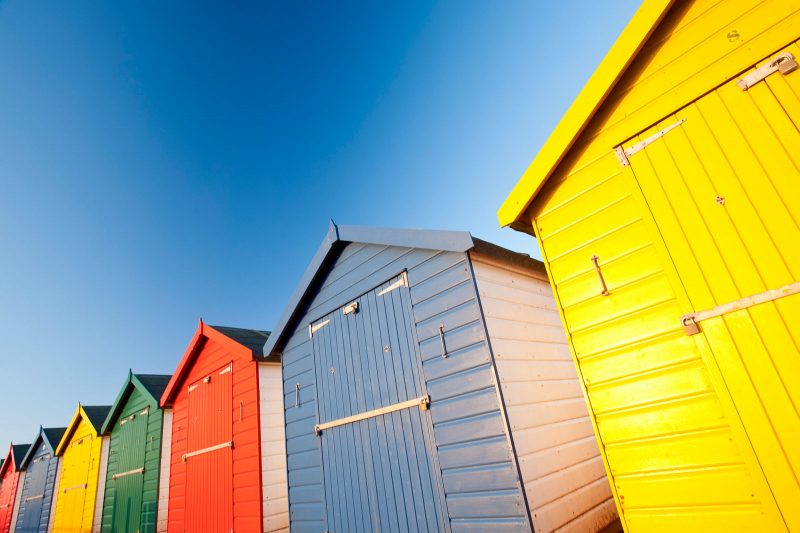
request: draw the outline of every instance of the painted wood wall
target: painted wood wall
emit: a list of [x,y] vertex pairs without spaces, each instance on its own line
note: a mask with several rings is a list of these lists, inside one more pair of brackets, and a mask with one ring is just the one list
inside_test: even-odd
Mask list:
[[535,530],[542,533],[555,531],[590,532],[598,531],[617,518],[617,512],[585,401],[549,283],[544,273],[539,274],[497,263],[486,257],[472,255],[474,272],[517,455]]
[[[629,531],[672,531],[702,528],[780,530],[783,526],[776,505],[719,370],[706,345],[684,333],[679,318],[694,308],[632,169],[621,166],[612,149],[645,130],[787,44],[787,35],[796,40],[800,10],[797,3],[778,0],[744,1],[701,0],[677,2],[538,195],[527,214],[536,233],[559,302],[575,359],[592,409],[616,500]],[[589,258],[597,254],[611,296],[601,296],[596,271]]]
[[52,500],[47,527],[47,532],[52,533],[54,529],[54,524],[56,512],[56,508],[59,492],[60,481],[61,479],[63,459],[59,457],[54,484]]
[[163,425],[161,443],[160,469],[158,495],[157,523],[156,527],[157,533],[165,533],[167,530],[167,525],[169,498],[170,474],[172,435],[172,427],[173,413],[172,409],[162,409]]
[[[283,352],[284,405],[285,409],[290,512],[293,530],[318,532],[327,529],[320,442],[314,431],[317,415],[314,356],[308,332],[308,324],[407,269],[411,296],[414,328],[423,364],[423,372],[428,392],[433,400],[430,412],[432,419],[447,507],[453,531],[483,530],[528,531],[530,527],[519,478],[498,396],[491,358],[467,254],[353,243],[345,246],[331,266],[299,321]],[[449,356],[442,359],[438,329],[443,324]],[[295,385],[300,384],[300,407],[295,407]]]
[[[30,470],[33,463],[39,461],[39,466],[43,460],[47,460],[47,469],[45,475],[41,513],[39,519],[39,526],[35,533],[45,533],[48,529],[48,525],[52,517],[52,507],[55,496],[55,487],[57,484],[57,476],[59,469],[60,459],[56,457],[53,450],[45,443],[40,434],[35,444],[37,447],[37,451],[28,464],[26,471]],[[37,494],[32,494],[33,488],[30,483],[23,483],[20,492],[23,500],[29,497],[37,496]],[[26,520],[24,516],[27,508],[26,502],[21,501],[17,518],[15,522],[19,525],[23,524]],[[49,460],[43,458],[49,456]]]
[[24,482],[26,473],[25,471],[21,471],[19,475],[18,483],[18,487],[16,493],[12,515],[9,529],[9,533],[14,533],[16,529],[16,525],[18,517],[22,494],[22,487],[24,486]]
[[234,531],[257,531],[261,528],[262,512],[261,482],[260,475],[261,465],[260,456],[257,373],[257,366],[250,355],[244,356],[234,353],[219,342],[208,339],[188,373],[173,405],[173,414],[168,521],[168,532],[173,533],[183,533],[185,516],[186,474],[186,464],[181,458],[187,451],[188,397],[187,386],[233,362],[232,380],[233,458],[233,507]]
[[280,363],[261,363],[259,367],[260,416],[263,499],[263,531],[268,532],[280,532],[289,530],[289,515],[285,444],[285,433],[282,400],[282,388],[281,367]]
[[109,460],[110,436],[102,436],[102,443],[100,459],[100,465],[98,475],[96,500],[94,508],[94,514],[92,524],[92,531],[97,532],[101,531],[105,496],[106,490],[106,482]]
[[[156,516],[157,512],[161,445],[162,435],[162,411],[158,406],[158,402],[134,387],[124,405],[120,408],[118,420],[113,427],[118,431],[120,427],[119,420],[124,418],[123,414],[136,413],[148,408],[147,425],[142,492],[142,513],[140,525],[140,533],[153,533],[156,528]],[[121,473],[117,463],[119,462],[118,437],[112,428],[110,448],[107,471],[104,477],[105,483],[105,493],[102,508],[102,521],[101,532],[106,533],[113,533],[115,496],[115,482],[112,478],[116,474]]]

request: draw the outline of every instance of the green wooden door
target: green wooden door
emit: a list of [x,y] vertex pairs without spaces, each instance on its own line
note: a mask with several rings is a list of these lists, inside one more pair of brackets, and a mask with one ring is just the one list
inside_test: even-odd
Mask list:
[[117,463],[117,471],[111,478],[114,485],[113,522],[112,532],[117,533],[139,533],[141,526],[144,471],[149,408],[145,408],[125,415],[118,421],[119,426],[115,431],[118,442],[116,448],[118,454]]

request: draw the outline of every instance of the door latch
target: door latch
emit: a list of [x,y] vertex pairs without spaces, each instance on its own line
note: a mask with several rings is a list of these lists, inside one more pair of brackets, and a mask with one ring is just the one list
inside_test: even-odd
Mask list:
[[742,90],[745,91],[775,72],[779,72],[783,75],[787,75],[797,69],[798,64],[794,57],[791,53],[785,53],[778,56],[770,62],[755,69],[737,81],[737,83]]

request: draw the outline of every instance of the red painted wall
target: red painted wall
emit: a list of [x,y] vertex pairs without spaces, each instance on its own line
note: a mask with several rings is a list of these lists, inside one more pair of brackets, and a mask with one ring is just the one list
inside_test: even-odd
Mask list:
[[0,483],[0,533],[8,533],[10,530],[18,482],[19,480],[19,472],[16,472],[13,465],[9,465]]
[[[259,439],[259,405],[257,365],[248,351],[229,346],[228,343],[208,338],[178,386],[173,406],[173,423],[168,521],[168,533],[184,533],[186,501],[186,464],[181,457],[187,452],[188,386],[232,362],[232,431],[233,439],[232,460],[233,511],[234,529],[236,533],[260,533],[262,529],[261,469]],[[219,533],[215,532],[199,532],[187,531],[187,533]],[[208,491],[214,491],[216,487],[208,487]]]

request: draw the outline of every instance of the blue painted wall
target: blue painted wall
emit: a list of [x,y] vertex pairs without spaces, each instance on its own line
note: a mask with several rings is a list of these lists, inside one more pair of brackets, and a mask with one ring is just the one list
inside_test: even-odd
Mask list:
[[[40,434],[39,438],[33,443],[38,448],[26,467],[26,473],[21,496],[15,531],[19,533],[46,533],[50,514],[59,458],[55,456],[54,451],[49,447]],[[44,494],[43,499],[28,500],[28,498],[35,497]]]
[[[292,327],[296,329],[283,350],[283,369],[290,513],[293,531],[334,531],[333,524],[326,523],[325,488],[320,441],[313,430],[318,418],[314,354],[307,326],[407,269],[414,330],[423,365],[422,374],[432,402],[429,414],[432,421],[436,452],[452,531],[484,530],[499,531],[529,531],[530,526],[517,468],[512,452],[494,378],[492,362],[468,257],[463,253],[351,243],[345,246],[331,264],[299,320]],[[442,359],[438,327],[444,325],[448,356]],[[300,384],[300,407],[295,407],[295,385]]]

